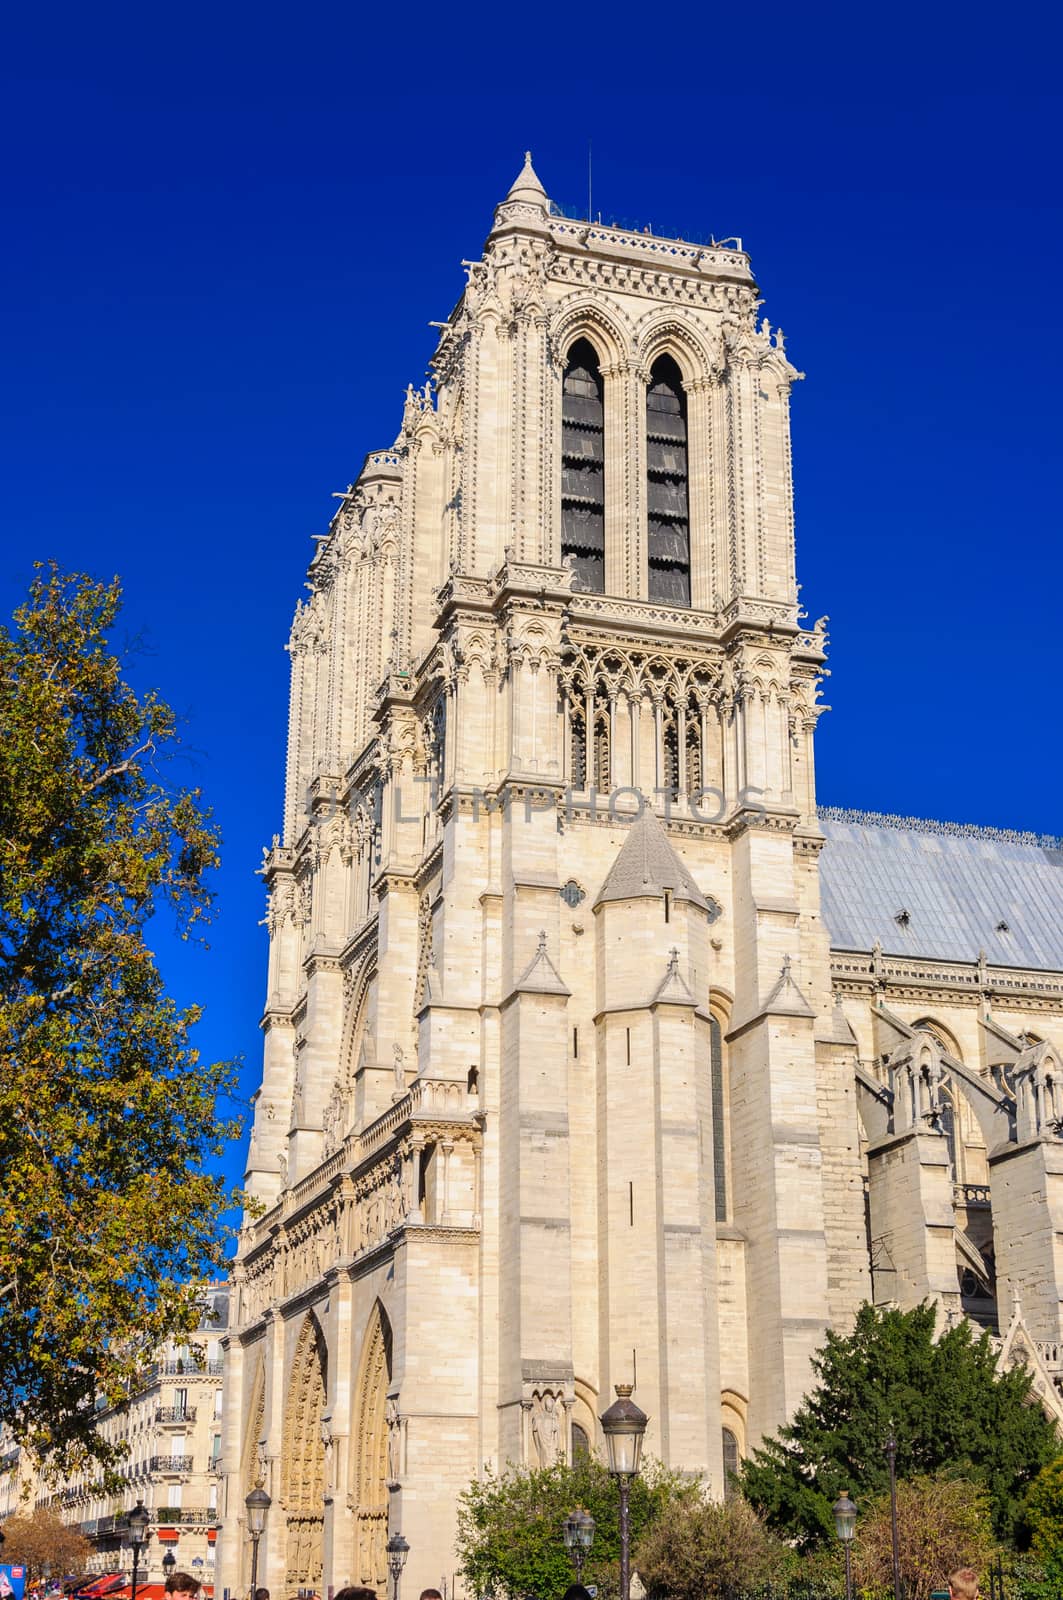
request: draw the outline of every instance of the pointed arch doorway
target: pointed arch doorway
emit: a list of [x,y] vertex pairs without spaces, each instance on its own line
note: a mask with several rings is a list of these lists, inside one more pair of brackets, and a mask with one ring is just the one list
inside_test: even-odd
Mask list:
[[323,1573],[323,1521],[325,1490],[325,1450],[321,1423],[326,1411],[327,1379],[327,1349],[320,1325],[311,1313],[300,1330],[290,1377],[285,1421],[282,1478],[284,1504],[287,1516],[286,1577],[288,1594],[307,1589],[320,1593]]
[[387,1593],[388,1582],[386,1548],[388,1523],[388,1392],[392,1375],[392,1329],[383,1308],[378,1300],[370,1314],[359,1364],[354,1420],[356,1432],[352,1497],[355,1521],[354,1563],[355,1582],[374,1588],[380,1596]]

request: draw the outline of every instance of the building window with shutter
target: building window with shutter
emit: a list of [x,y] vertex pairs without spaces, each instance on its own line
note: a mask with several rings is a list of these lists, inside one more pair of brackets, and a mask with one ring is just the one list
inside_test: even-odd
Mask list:
[[670,356],[662,356],[653,364],[646,399],[649,600],[689,607],[691,595],[688,490],[687,411],[679,367]]
[[578,592],[604,593],[605,583],[604,401],[598,356],[588,340],[580,339],[570,351],[562,385],[562,457],[561,556],[574,570],[573,589]]

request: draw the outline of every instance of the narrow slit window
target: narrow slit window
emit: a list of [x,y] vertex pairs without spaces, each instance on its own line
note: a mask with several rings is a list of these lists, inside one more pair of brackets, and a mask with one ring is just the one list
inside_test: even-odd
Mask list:
[[571,348],[564,376],[562,394],[562,464],[561,555],[574,569],[573,589],[579,592],[604,593],[605,584],[604,402],[598,355],[587,339],[581,339]]
[[687,406],[680,373],[676,362],[668,355],[660,357],[652,367],[646,399],[649,600],[689,607],[691,598],[688,487]]
[[709,1024],[710,1042],[711,1097],[713,1124],[713,1165],[715,1216],[716,1222],[726,1222],[728,1218],[728,1193],[727,1189],[724,1063],[722,1028],[718,1018],[712,1017]]

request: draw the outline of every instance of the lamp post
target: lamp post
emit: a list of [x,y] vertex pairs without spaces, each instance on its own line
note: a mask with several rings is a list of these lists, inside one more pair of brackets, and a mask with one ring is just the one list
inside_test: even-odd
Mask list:
[[257,1583],[259,1541],[264,1531],[267,1514],[271,1505],[271,1499],[260,1480],[245,1498],[248,1527],[252,1541],[251,1600],[254,1600]]
[[845,1563],[846,1600],[853,1600],[851,1548],[855,1532],[857,1507],[850,1497],[846,1488],[832,1507],[838,1539],[843,1543]]
[[609,1471],[618,1481],[620,1504],[620,1600],[630,1600],[630,1542],[629,1497],[631,1479],[638,1474],[643,1439],[649,1418],[631,1399],[633,1385],[618,1383],[615,1387],[617,1399],[600,1417],[608,1453]]
[[140,1549],[146,1539],[149,1520],[149,1514],[142,1501],[138,1501],[137,1505],[127,1514],[128,1532],[133,1554],[133,1561],[131,1585],[131,1600],[136,1600]]
[[582,1584],[583,1567],[593,1541],[596,1526],[593,1517],[584,1508],[578,1508],[568,1515],[563,1525],[564,1542],[576,1569],[577,1581]]
[[896,1481],[896,1459],[897,1445],[891,1421],[889,1434],[884,1447],[889,1469],[892,1555],[892,1571],[894,1600],[902,1600],[902,1588],[900,1568]]
[[388,1539],[386,1547],[388,1566],[393,1582],[393,1588],[394,1600],[398,1600],[401,1575],[409,1553],[410,1546],[401,1533],[397,1532]]
[[162,1560],[162,1565],[164,1577],[164,1584],[171,1577],[176,1567],[176,1558],[172,1549],[168,1549]]

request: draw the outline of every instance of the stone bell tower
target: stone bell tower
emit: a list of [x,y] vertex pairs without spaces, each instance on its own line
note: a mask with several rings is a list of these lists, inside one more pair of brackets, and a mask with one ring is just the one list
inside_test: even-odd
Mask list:
[[409,391],[396,444],[370,455],[319,546],[291,634],[292,686],[284,834],[266,855],[270,940],[265,1056],[247,1182],[264,1209],[241,1233],[227,1409],[227,1518],[220,1582],[245,1584],[242,1495],[262,1475],[276,1505],[263,1580],[276,1589],[384,1581],[384,1540],[400,1527],[412,1547],[407,1583],[435,1583],[452,1544],[455,1496],[486,1464],[546,1463],[601,1444],[597,1419],[622,1381],[651,1416],[647,1450],[724,1488],[724,1469],[795,1409],[827,1322],[844,1322],[867,1291],[851,1033],[831,1007],[827,938],[820,922],[813,747],[826,630],[802,627],[795,577],[788,410],[795,370],[760,308],[748,257],[738,240],[698,244],[566,218],[550,202],[528,158],[440,335],[428,387]]

